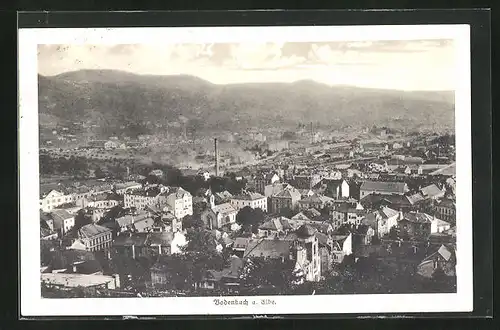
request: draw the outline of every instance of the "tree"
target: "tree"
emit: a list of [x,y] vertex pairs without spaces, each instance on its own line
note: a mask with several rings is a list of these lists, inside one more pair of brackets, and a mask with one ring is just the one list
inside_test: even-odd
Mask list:
[[183,229],[195,229],[204,228],[205,226],[204,222],[201,219],[199,215],[187,215],[182,219],[182,223]]
[[75,225],[73,228],[74,231],[76,231],[80,229],[82,227],[88,224],[91,224],[92,222],[91,218],[87,216],[83,210],[79,210],[76,215],[75,218]]
[[265,291],[260,293],[266,294],[266,291],[271,291],[268,293],[286,294],[290,292],[303,281],[303,275],[299,272],[295,270],[295,262],[292,260],[283,260],[280,258],[262,258],[258,257],[247,261],[241,272],[241,283],[246,290],[255,291]]
[[188,229],[186,235],[186,240],[189,242],[183,248],[184,251],[199,252],[205,252],[216,251],[216,244],[215,235],[211,232],[203,228],[199,227],[200,228],[192,228]]
[[240,209],[236,216],[236,222],[242,226],[244,231],[248,232],[252,232],[256,233],[260,224],[262,224],[265,218],[265,214],[260,208],[254,209],[248,206],[243,207],[245,208]]

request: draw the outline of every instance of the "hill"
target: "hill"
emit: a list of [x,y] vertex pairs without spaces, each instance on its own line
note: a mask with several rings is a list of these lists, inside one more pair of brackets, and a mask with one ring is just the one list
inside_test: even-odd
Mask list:
[[326,125],[339,125],[366,126],[379,125],[414,128],[433,125],[454,127],[454,92],[408,92],[359,88],[348,86],[330,86],[307,80],[290,83],[272,83],[217,85],[189,75],[167,76],[139,75],[119,71],[101,70],[82,70],[49,77],[39,76],[39,107],[41,127],[57,123],[84,122],[99,127],[94,134],[101,135],[118,134],[122,133],[130,136],[161,131],[168,127],[177,128],[183,125],[201,135],[216,130],[240,131],[253,127],[296,127],[297,123],[314,121]]

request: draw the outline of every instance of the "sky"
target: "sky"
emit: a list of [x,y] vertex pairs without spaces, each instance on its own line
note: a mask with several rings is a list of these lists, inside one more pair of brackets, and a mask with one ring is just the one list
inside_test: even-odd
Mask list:
[[372,41],[307,43],[303,42],[271,43],[160,44],[101,45],[38,45],[38,74],[49,76],[82,69],[106,69],[121,70],[139,74],[173,75],[180,74],[194,75],[216,84],[271,82],[291,82],[301,80],[312,80],[330,85],[350,85],[359,87],[404,90],[426,90],[430,91],[455,90],[455,52],[452,40],[414,40],[410,41]]

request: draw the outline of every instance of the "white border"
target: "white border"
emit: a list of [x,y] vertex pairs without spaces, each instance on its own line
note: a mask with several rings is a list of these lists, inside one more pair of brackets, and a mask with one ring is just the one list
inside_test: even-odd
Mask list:
[[[27,316],[172,315],[251,314],[359,313],[465,312],[473,310],[472,237],[472,193],[471,138],[470,69],[470,29],[468,25],[415,25],[411,26],[384,26],[256,27],[153,28],[81,29],[19,29],[19,137],[21,268],[21,316]],[[457,198],[457,294],[363,295],[283,296],[270,297],[277,305],[216,306],[210,297],[176,298],[154,298],[42,299],[40,293],[38,205],[39,201],[38,145],[37,44],[103,44],[174,43],[305,41],[409,40],[416,39],[454,39],[456,49],[456,94]],[[249,301],[254,300],[259,301],[259,297],[246,297]]]

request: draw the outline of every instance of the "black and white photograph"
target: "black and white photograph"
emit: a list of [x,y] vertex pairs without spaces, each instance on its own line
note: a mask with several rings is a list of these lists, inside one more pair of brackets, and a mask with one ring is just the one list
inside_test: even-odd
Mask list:
[[21,267],[23,307],[28,315],[141,315],[370,312],[465,311],[472,310],[472,244],[470,127],[469,26],[460,25],[411,25],[394,28],[385,26],[78,29],[32,29],[20,32],[20,75]]

